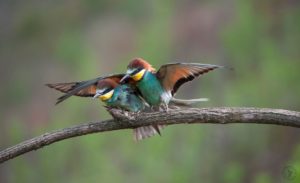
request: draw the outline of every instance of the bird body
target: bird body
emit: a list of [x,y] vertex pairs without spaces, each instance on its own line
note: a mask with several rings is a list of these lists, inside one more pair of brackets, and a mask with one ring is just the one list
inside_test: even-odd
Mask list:
[[162,101],[166,103],[169,103],[169,101],[172,97],[172,96],[167,94],[167,93],[162,87],[162,86],[156,76],[152,72],[146,71],[143,77],[136,85],[139,89],[143,97],[150,105],[155,106],[159,105]]
[[126,84],[121,84],[123,85],[118,85],[114,90],[112,97],[110,99],[102,101],[107,105],[107,106],[112,107],[124,109],[131,112],[137,112],[141,111],[145,109],[145,105],[144,101],[140,98],[130,85]]
[[[139,112],[145,110],[148,104],[144,102],[140,96],[136,88],[130,83],[119,84],[120,79],[125,75],[112,75],[107,77],[101,77],[87,81],[79,82],[64,83],[52,84],[46,84],[50,87],[65,93],[67,93],[58,99],[58,103],[62,102],[70,96],[74,95],[84,97],[90,97],[99,98],[103,102],[109,107],[117,108],[128,111],[133,112]],[[147,126],[139,127],[134,129],[134,140],[140,140],[152,136],[156,134],[160,134],[160,130],[163,127],[159,125],[153,125],[151,126]]]
[[122,79],[121,82],[129,77],[135,80],[137,87],[141,93],[143,98],[152,106],[162,107],[167,110],[169,102],[171,101],[179,87],[183,84],[187,82],[192,80],[200,75],[221,67],[221,66],[207,64],[189,63],[178,63],[162,65],[158,71],[157,71],[146,61],[140,58],[137,58],[129,63],[126,74]]
[[[168,109],[168,104],[172,101],[172,105],[187,106],[191,104],[203,101],[203,99],[189,100],[179,100],[173,98],[180,86],[186,82],[190,81],[200,75],[220,67],[216,65],[189,63],[179,63],[162,65],[157,72],[148,62],[140,58],[136,58],[130,63],[126,74],[118,74],[101,77],[86,81],[66,83],[48,84],[46,85],[64,93],[66,93],[57,100],[57,104],[65,100],[71,96],[91,97],[98,98],[110,107],[118,108],[132,112],[138,112],[147,110],[154,107],[162,108],[166,110]],[[137,141],[160,133],[161,125],[153,125],[151,126],[145,126],[134,129],[134,136]]]

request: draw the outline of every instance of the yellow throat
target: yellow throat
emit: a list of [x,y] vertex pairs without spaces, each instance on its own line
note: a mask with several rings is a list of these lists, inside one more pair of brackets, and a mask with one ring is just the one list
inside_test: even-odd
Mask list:
[[100,96],[99,95],[100,100],[104,101],[108,100],[113,96],[114,90],[112,90],[107,93]]
[[137,81],[141,80],[144,75],[146,70],[144,69],[142,69],[142,70],[135,74],[136,75],[130,76],[136,81]]

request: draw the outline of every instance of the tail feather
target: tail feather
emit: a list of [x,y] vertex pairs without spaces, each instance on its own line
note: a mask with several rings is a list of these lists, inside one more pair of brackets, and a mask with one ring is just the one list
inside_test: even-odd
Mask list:
[[160,131],[164,128],[165,125],[154,125],[152,126],[146,126],[140,127],[133,129],[134,140],[137,141],[139,141],[153,136],[157,134],[161,135]]
[[197,103],[209,101],[209,99],[207,98],[190,99],[186,100],[184,99],[180,99],[172,98],[170,102],[170,105],[183,106],[190,106]]

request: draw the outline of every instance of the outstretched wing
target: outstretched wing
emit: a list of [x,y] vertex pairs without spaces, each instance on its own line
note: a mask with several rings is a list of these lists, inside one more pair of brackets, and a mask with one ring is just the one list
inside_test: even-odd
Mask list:
[[96,90],[97,84],[100,80],[108,78],[112,79],[119,83],[119,82],[124,75],[125,74],[113,74],[115,75],[103,76],[105,77],[100,77],[93,79],[85,81],[77,82],[64,83],[50,84],[46,84],[48,87],[53,88],[66,94],[58,98],[56,104],[58,104],[61,102],[74,95],[76,96],[85,97],[92,97],[96,94]]
[[[75,82],[63,83],[47,84],[45,85],[51,88],[55,89],[64,93],[67,93],[77,88],[78,87],[84,85],[82,84],[88,81],[84,81],[80,82]],[[94,85],[91,86],[87,88],[85,88],[74,94],[74,95],[84,97],[90,97],[94,91],[95,89]]]
[[168,64],[161,66],[161,67],[156,74],[161,83],[163,87],[166,91],[170,91],[172,95],[173,96],[181,85],[187,82],[192,80],[197,77],[203,74],[218,68],[222,67],[222,66],[206,64],[190,63],[175,63],[173,64]]

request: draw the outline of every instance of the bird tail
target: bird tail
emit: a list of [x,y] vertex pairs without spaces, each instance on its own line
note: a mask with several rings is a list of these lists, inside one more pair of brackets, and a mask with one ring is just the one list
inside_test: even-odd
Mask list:
[[144,126],[133,129],[134,140],[137,141],[139,141],[153,136],[157,134],[161,135],[161,132],[160,131],[166,126],[164,125],[152,125],[150,126]]
[[209,99],[207,98],[190,99],[186,100],[184,99],[180,99],[172,98],[170,102],[170,105],[183,106],[190,106],[197,103],[209,101]]

